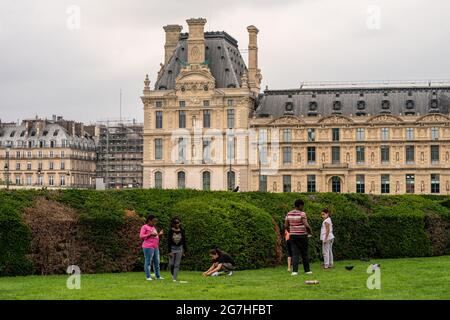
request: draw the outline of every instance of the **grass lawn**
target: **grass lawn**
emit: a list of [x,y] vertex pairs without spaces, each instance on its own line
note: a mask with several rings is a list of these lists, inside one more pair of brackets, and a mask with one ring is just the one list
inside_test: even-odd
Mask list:
[[[313,275],[307,276],[301,273],[296,277],[291,277],[284,267],[236,272],[232,277],[225,276],[204,278],[201,273],[181,271],[178,279],[189,283],[172,282],[167,272],[161,273],[166,280],[147,282],[143,273],[81,275],[81,290],[70,290],[66,288],[67,276],[36,276],[0,278],[0,299],[63,299],[170,299],[181,300],[236,299],[240,300],[251,299],[267,299],[271,300],[282,299],[450,299],[450,256],[441,257],[386,260],[374,260],[370,262],[354,261],[343,261],[337,262],[334,269],[323,271],[318,263],[312,265]],[[365,272],[370,263],[381,263],[381,290],[369,290],[366,286],[366,281],[369,275]],[[305,285],[304,280],[320,280],[320,285]],[[350,264],[355,266],[352,271],[346,271],[345,266]]]

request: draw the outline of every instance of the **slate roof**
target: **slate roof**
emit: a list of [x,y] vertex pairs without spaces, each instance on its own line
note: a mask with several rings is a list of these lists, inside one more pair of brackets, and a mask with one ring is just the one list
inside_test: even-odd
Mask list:
[[46,147],[50,147],[50,141],[54,141],[57,147],[61,147],[63,139],[67,141],[70,147],[82,149],[95,149],[95,144],[92,138],[88,135],[84,136],[71,135],[65,128],[58,124],[54,123],[46,123],[42,130],[38,133],[36,126],[27,129],[26,125],[23,124],[19,125],[10,125],[0,126],[0,148],[9,146],[15,148],[26,147],[30,141],[34,141],[34,145],[38,146],[40,141],[44,142]]
[[[244,61],[239,51],[238,42],[226,32],[223,31],[219,32],[205,32],[205,56],[206,62],[216,80],[216,88],[240,87],[241,83],[241,77],[247,69]],[[163,68],[160,79],[155,84],[155,90],[172,90],[175,86],[175,80],[181,69],[187,62],[187,43],[188,33],[182,33],[173,55],[168,62]]]
[[445,86],[419,86],[410,84],[405,86],[398,85],[392,86],[371,86],[325,87],[313,87],[288,90],[267,90],[260,95],[255,114],[260,117],[269,116],[279,117],[284,115],[309,116],[326,116],[334,114],[362,116],[367,115],[389,114],[396,115],[423,115],[431,113],[438,113],[449,114],[450,106],[450,84]]

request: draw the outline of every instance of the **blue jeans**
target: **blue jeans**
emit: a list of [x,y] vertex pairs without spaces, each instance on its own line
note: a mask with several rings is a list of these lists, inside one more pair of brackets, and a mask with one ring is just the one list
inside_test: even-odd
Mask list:
[[149,248],[143,248],[144,255],[145,259],[144,268],[147,279],[151,277],[151,264],[153,261],[154,270],[156,278],[160,278],[160,260],[159,249]]

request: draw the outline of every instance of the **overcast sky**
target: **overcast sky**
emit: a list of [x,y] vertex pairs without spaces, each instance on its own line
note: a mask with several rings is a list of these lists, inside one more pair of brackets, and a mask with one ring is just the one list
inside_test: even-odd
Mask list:
[[[267,84],[270,89],[295,88],[302,82],[315,81],[421,80],[450,78],[450,0],[291,0],[281,1],[265,0],[243,1],[236,0],[216,1],[93,0],[0,0],[0,120],[9,121],[38,116],[49,117],[53,114],[62,115],[66,118],[87,122],[119,118],[120,88],[123,92],[122,107],[123,118],[143,120],[143,113],[140,98],[144,77],[148,72],[153,85],[164,55],[164,34],[162,26],[168,24],[181,24],[187,33],[186,18],[203,17],[208,19],[206,30],[226,31],[238,40],[240,48],[246,49],[248,44],[247,26],[253,24],[260,29],[259,40],[260,66],[263,76],[263,89]],[[77,7],[80,11],[80,29],[77,24]]]

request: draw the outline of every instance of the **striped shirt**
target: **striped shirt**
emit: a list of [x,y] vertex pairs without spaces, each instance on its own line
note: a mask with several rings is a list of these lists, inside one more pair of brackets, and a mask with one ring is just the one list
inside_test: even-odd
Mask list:
[[303,222],[303,218],[305,220],[307,219],[306,214],[305,212],[302,212],[298,210],[294,209],[288,213],[285,220],[289,223],[289,231],[290,235],[307,235],[307,231],[305,226]]

